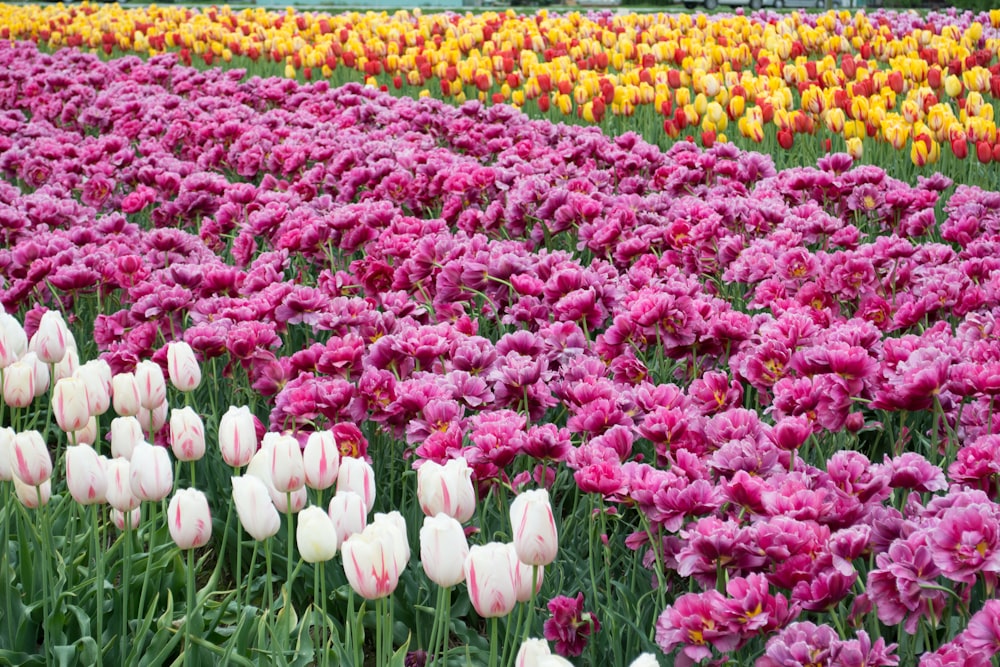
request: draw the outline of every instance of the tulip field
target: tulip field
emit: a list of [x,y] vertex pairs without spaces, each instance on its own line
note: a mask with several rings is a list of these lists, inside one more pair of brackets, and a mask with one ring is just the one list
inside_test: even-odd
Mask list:
[[591,666],[928,667],[997,665],[1000,643],[1000,172],[994,105],[1000,97],[1000,11],[663,14],[587,11],[365,14],[86,4],[0,7],[0,665]]

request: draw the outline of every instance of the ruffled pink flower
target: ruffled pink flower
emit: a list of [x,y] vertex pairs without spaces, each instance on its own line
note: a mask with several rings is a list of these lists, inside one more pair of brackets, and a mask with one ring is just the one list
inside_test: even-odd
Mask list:
[[543,623],[544,638],[555,643],[556,654],[566,657],[572,657],[581,655],[591,635],[599,632],[601,627],[595,614],[583,610],[584,597],[582,593],[573,598],[558,595],[548,603],[548,608],[552,616]]

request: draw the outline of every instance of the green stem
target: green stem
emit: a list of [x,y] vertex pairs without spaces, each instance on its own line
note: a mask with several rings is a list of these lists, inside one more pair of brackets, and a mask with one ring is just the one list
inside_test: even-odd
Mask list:
[[385,659],[384,652],[383,619],[385,612],[384,608],[385,598],[378,598],[375,602],[377,624],[376,622],[376,636],[375,640],[376,648],[376,665],[383,665],[387,664]]
[[427,664],[432,666],[436,658],[438,645],[441,633],[440,628],[443,613],[444,597],[444,587],[438,586],[437,597],[435,608],[435,614],[430,637],[428,643],[429,654],[427,658]]
[[190,665],[195,664],[193,658],[194,647],[192,641],[192,620],[197,602],[195,588],[194,561],[194,549],[187,549],[187,613],[185,621],[185,636],[184,665]]
[[[7,572],[9,560],[10,523],[12,510],[16,501],[14,497],[13,482],[4,482],[0,484],[3,489],[3,529],[1,545],[2,549],[2,571]],[[5,603],[5,616],[7,627],[7,638],[14,637],[14,620],[11,604],[13,586],[4,597]]]
[[123,594],[122,601],[123,609],[120,639],[120,657],[123,661],[128,653],[127,649],[128,643],[128,623],[131,616],[131,596],[130,592],[131,586],[131,565],[133,546],[132,538],[131,513],[127,510],[124,514],[124,529],[122,537],[124,541],[124,554],[122,566],[122,576]]
[[50,660],[56,656],[49,656],[52,637],[49,624],[53,614],[50,604],[52,594],[50,566],[53,552],[51,548],[48,512],[42,501],[41,485],[37,485],[35,489],[38,502],[38,509],[41,528],[41,537],[43,549],[41,556],[41,564],[43,587],[43,631],[45,639],[43,643],[46,660],[51,665]]
[[144,617],[145,615],[145,604],[147,591],[152,569],[151,562],[154,557],[156,545],[156,508],[157,504],[153,502],[148,503],[150,508],[149,515],[147,522],[150,531],[149,540],[149,545],[146,557],[147,561],[142,584],[139,601],[139,614]]
[[91,505],[92,537],[92,546],[96,569],[96,584],[95,588],[96,608],[96,632],[95,636],[98,650],[97,657],[97,665],[103,665],[102,649],[103,645],[104,588],[105,581],[103,552],[100,546],[100,528],[98,506],[96,503]]
[[192,459],[189,463],[190,468],[191,480],[190,484],[191,488],[196,488],[196,461]]
[[491,620],[491,639],[490,648],[489,667],[497,667],[498,651],[498,617],[493,617]]
[[272,549],[271,538],[267,538],[264,543],[265,547],[266,586],[265,597],[267,601],[266,611],[268,615],[271,613],[273,605],[273,593],[272,570],[272,557],[271,553]]
[[287,522],[287,567],[286,580],[289,593],[289,598],[291,600],[293,576],[294,571],[292,562],[294,537],[293,530],[292,494],[289,490],[286,494],[287,508],[286,507]]
[[530,633],[533,629],[536,612],[536,607],[535,603],[536,599],[538,582],[538,565],[532,565],[531,591],[529,605],[524,629],[521,637],[522,642],[528,638]]
[[[255,540],[253,550],[252,552],[248,574],[245,580],[249,582],[253,580],[259,549],[258,543]],[[246,590],[245,606],[250,606],[251,602],[251,587],[248,583]],[[236,575],[236,580],[244,580],[242,577],[242,573],[238,568]]]
[[[325,644],[324,640],[325,628],[325,599],[322,594],[321,583],[321,576],[323,561],[314,564],[314,580],[313,585],[314,605],[320,612],[320,616],[321,622],[317,632],[316,655],[316,665],[325,664]],[[316,603],[318,598],[318,606]]]

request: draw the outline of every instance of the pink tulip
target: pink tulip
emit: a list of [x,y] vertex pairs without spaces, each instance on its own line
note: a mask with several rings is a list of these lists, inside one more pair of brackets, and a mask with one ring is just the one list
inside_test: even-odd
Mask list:
[[464,458],[450,459],[443,466],[433,461],[425,460],[418,470],[417,479],[417,495],[423,512],[428,516],[434,516],[440,512],[457,519],[460,523],[465,523],[472,518],[476,507],[475,491],[471,479],[472,472]]
[[340,455],[336,441],[330,430],[311,433],[303,451],[303,457],[305,480],[306,485],[312,489],[323,490],[331,487],[336,481],[340,466]]
[[210,511],[206,495],[200,490],[187,488],[176,491],[168,507],[168,528],[172,538],[181,550],[202,547],[211,539],[212,523]]
[[34,486],[25,484],[16,475],[13,480],[16,494],[19,500],[23,506],[29,509],[36,509],[41,505],[47,505],[51,497],[51,480],[46,479],[43,483]]
[[51,476],[52,470],[52,463],[47,446],[41,434],[33,430],[16,434],[11,448],[9,452],[9,461],[14,477],[29,486],[37,486],[48,480]]
[[280,516],[271,499],[266,485],[261,479],[251,475],[240,477],[232,477],[232,495],[240,521],[247,533],[257,541],[262,541],[276,534],[280,528],[281,523]]
[[51,310],[44,313],[37,329],[29,344],[31,350],[35,351],[41,361],[46,364],[55,364],[63,360],[68,348],[76,346],[60,312]]
[[119,512],[130,512],[139,508],[140,500],[133,492],[130,483],[131,464],[129,460],[122,458],[113,458],[107,462],[107,479],[106,498],[108,503]]
[[57,381],[53,391],[52,406],[56,421],[60,428],[66,432],[74,432],[85,428],[90,417],[86,385],[83,380],[75,377],[68,377]]
[[135,496],[144,501],[161,501],[169,495],[173,486],[173,473],[169,455],[165,448],[151,445],[145,442],[140,442],[135,446],[130,463],[129,484]]
[[182,461],[194,461],[199,460],[204,456],[206,449],[204,426],[200,416],[190,407],[179,408],[171,410],[170,425],[170,438],[171,448],[176,459]]
[[352,491],[361,496],[368,511],[373,508],[376,492],[374,469],[363,459],[351,457],[343,457],[340,463],[340,468],[337,479],[337,494],[346,491]]
[[92,447],[86,444],[80,444],[68,448],[66,452],[66,482],[70,494],[79,504],[88,505],[105,502],[108,484],[106,464]]
[[465,577],[471,601],[478,614],[484,618],[490,618],[508,615],[517,603],[515,574],[517,561],[511,545],[494,542],[483,545],[472,546],[464,563]]
[[521,492],[513,501],[510,508],[510,518],[514,537],[513,541],[519,560],[528,565],[546,565],[554,562],[558,549],[557,531],[549,498],[548,492],[544,489]]
[[226,413],[221,418],[218,430],[218,439],[223,459],[230,467],[242,467],[247,465],[257,450],[258,443],[253,416],[248,407],[230,407]]
[[367,509],[362,498],[359,494],[349,491],[345,491],[336,494],[329,504],[328,513],[335,526],[340,542],[345,542],[351,535],[362,532],[367,524]]
[[35,367],[29,362],[19,360],[7,367],[3,373],[3,400],[9,406],[19,408],[26,408],[32,403],[35,397]]
[[305,479],[304,462],[301,448],[297,440],[293,436],[268,433],[264,439],[267,445],[271,450],[270,467],[271,481],[274,488],[278,493],[285,493],[297,491],[304,487]]
[[111,421],[111,451],[112,457],[122,457],[126,459],[131,459],[135,445],[144,440],[144,434],[139,420],[133,416],[117,417]]
[[6,369],[19,360],[26,354],[28,341],[24,330],[20,323],[17,319],[3,311],[0,311],[0,369]]
[[401,535],[396,527],[388,523],[384,522],[380,524],[370,524],[361,533],[353,534],[342,546],[344,569],[350,586],[356,593],[369,600],[380,599],[392,594],[398,584],[400,573],[405,564],[399,562],[398,556],[401,549],[399,542],[405,540],[405,535]]
[[147,410],[151,411],[166,402],[166,383],[162,369],[157,363],[149,360],[143,360],[136,365],[135,376],[138,387],[140,405]]
[[202,377],[201,370],[193,349],[188,343],[181,341],[177,341],[169,343],[167,352],[168,372],[172,384],[181,392],[190,392],[198,387]]
[[467,540],[461,524],[454,518],[442,512],[434,517],[425,517],[420,532],[420,558],[423,569],[428,578],[439,586],[446,588],[453,586],[465,580],[464,564],[469,551]]
[[115,412],[122,417],[138,415],[141,405],[139,387],[134,373],[120,373],[112,377],[112,401]]

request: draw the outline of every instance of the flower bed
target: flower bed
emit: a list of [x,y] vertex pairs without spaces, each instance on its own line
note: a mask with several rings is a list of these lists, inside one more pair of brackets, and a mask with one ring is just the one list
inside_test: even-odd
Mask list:
[[[180,66],[175,55],[102,61],[69,49],[46,55],[23,43],[0,45],[0,196],[2,293],[4,369],[6,480],[4,505],[4,573],[2,646],[22,664],[62,655],[120,663],[162,658],[272,662],[287,654],[307,660],[323,645],[343,664],[362,665],[355,648],[400,665],[407,650],[445,650],[456,664],[512,661],[523,637],[544,633],[558,652],[621,665],[657,647],[681,664],[725,658],[764,665],[940,664],[985,664],[1000,647],[994,587],[1000,564],[996,416],[999,195],[932,176],[911,186],[838,153],[810,167],[776,172],[771,158],[720,144],[706,151],[683,141],[664,153],[631,133],[609,140],[597,130],[532,121],[509,107],[396,98],[356,84],[339,88]],[[507,583],[477,578],[439,605],[407,546],[415,540],[420,508],[460,516],[473,550],[463,572],[506,572]],[[120,535],[104,519],[84,518],[60,461],[90,440],[103,450],[131,456],[134,499],[115,504]],[[372,539],[395,566],[372,581],[310,563],[330,545],[292,537],[295,511],[317,505],[334,482],[340,492],[329,508],[349,566]],[[530,565],[545,566],[541,589],[498,543],[519,543],[520,501],[533,488],[548,488],[554,529]],[[109,366],[107,408],[138,418],[136,433],[92,403],[75,413],[56,382],[99,356]],[[475,490],[475,509],[435,507],[416,480],[452,460],[464,461]],[[208,444],[264,439],[258,463],[213,446],[191,465],[172,465],[198,449],[195,420],[166,425],[168,404],[196,407]],[[318,463],[293,462],[302,447],[339,459],[339,479],[322,481]],[[212,537],[185,522],[206,510],[184,487],[202,488],[215,523]],[[229,405],[246,405],[261,421],[239,430],[219,422]],[[539,644],[525,643],[522,664],[559,664]],[[264,496],[234,488],[233,471],[264,479]],[[232,495],[246,532],[265,543],[266,567],[232,516]],[[196,353],[202,380],[182,360],[180,341]],[[45,480],[44,443],[56,454],[56,475]],[[403,513],[373,520],[378,541],[363,526],[372,510]],[[551,624],[535,617],[548,600]]]

